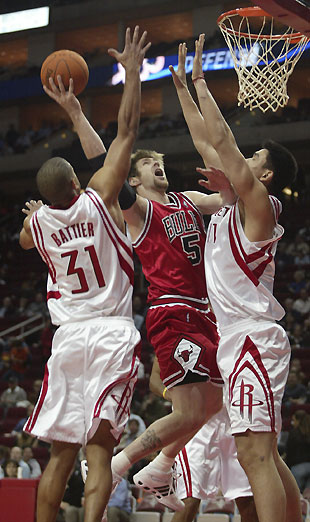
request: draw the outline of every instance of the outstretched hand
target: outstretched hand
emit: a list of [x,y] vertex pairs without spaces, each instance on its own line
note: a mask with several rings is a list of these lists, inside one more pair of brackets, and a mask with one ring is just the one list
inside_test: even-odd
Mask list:
[[126,70],[131,69],[139,67],[140,68],[144,59],[145,55],[151,44],[150,42],[145,45],[147,34],[145,30],[139,40],[139,26],[136,26],[134,30],[132,38],[130,28],[126,28],[125,42],[125,46],[123,52],[119,52],[113,48],[108,48],[108,54],[116,59],[120,63],[121,63]]
[[73,112],[77,112],[81,111],[81,106],[73,91],[74,89],[74,83],[71,77],[69,81],[69,87],[66,91],[60,75],[57,76],[58,88],[56,85],[52,77],[49,78],[50,88],[43,86],[44,91],[54,100],[61,106],[65,109],[68,114],[72,114]]
[[187,87],[186,74],[185,66],[185,62],[187,54],[187,50],[186,43],[181,43],[180,45],[179,43],[178,56],[178,65],[177,70],[176,72],[174,68],[171,64],[169,67],[170,72],[171,72],[174,83],[176,88]]
[[198,182],[200,185],[209,190],[214,192],[218,192],[229,189],[233,189],[230,182],[222,170],[210,166],[208,169],[204,168],[196,167],[196,171],[208,179],[200,179]]
[[40,200],[36,201],[34,200],[30,200],[25,203],[25,206],[28,208],[24,208],[23,207],[22,212],[28,216],[26,217],[31,217],[42,205],[43,207],[43,202]]
[[198,40],[195,41],[195,54],[193,63],[192,76],[192,80],[194,80],[200,77],[203,77],[202,58],[203,49],[205,41],[205,34],[201,33],[203,34],[200,34]]

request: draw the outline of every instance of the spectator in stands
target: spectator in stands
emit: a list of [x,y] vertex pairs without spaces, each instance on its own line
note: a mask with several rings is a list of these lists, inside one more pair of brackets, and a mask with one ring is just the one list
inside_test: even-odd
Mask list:
[[291,360],[290,369],[290,371],[297,373],[298,376],[300,381],[302,384],[306,384],[306,378],[305,374],[302,370],[301,360],[297,358],[295,358]]
[[25,446],[23,449],[22,453],[23,461],[29,466],[30,470],[30,478],[37,478],[42,474],[40,465],[38,461],[34,458],[33,451],[31,447],[32,446]]
[[293,404],[303,404],[306,402],[307,390],[305,386],[301,382],[299,375],[294,371],[290,370],[285,388],[283,399],[283,404],[285,408],[287,413],[289,413],[290,406]]
[[41,379],[37,379],[33,381],[32,390],[28,393],[28,397],[29,401],[33,404],[36,404],[37,401],[40,393],[42,384],[42,380]]
[[310,264],[310,255],[308,254],[299,253],[295,255],[294,260],[294,264],[298,266],[302,266]]
[[293,275],[293,280],[288,286],[288,290],[293,294],[297,296],[303,288],[307,288],[307,283],[304,270],[296,270]]
[[303,410],[296,410],[292,417],[292,424],[293,428],[289,433],[286,448],[286,463],[290,468],[296,480],[302,494],[305,488],[310,487],[310,415]]
[[293,255],[293,256],[300,255],[305,255],[310,253],[310,248],[306,241],[304,239],[302,235],[299,234],[295,236],[295,240],[289,245],[287,249],[287,253]]
[[128,421],[124,432],[122,436],[119,444],[115,450],[119,451],[123,449],[134,440],[138,437],[139,433],[139,421],[133,418]]
[[4,474],[4,478],[17,478],[18,474],[18,464],[15,460],[11,459],[7,460],[9,461],[6,461],[3,467]]
[[64,495],[63,499],[59,507],[63,510],[63,514],[65,522],[83,522],[84,516],[83,498],[84,494],[84,486],[80,471],[80,464],[78,461],[78,467],[74,467],[71,472]]
[[133,407],[131,407],[131,411],[130,415],[129,420],[131,420],[135,419],[138,423],[139,427],[138,429],[137,436],[138,436],[146,430],[146,426],[144,421],[141,417],[141,416],[135,413],[134,414],[135,408]]
[[298,349],[303,347],[304,340],[304,336],[303,325],[299,323],[295,323],[295,324],[292,331],[288,332],[287,332],[290,342],[292,349]]
[[278,244],[276,257],[275,259],[277,264],[277,268],[281,269],[286,266],[291,264],[293,261],[294,257],[290,254],[287,251],[287,242],[282,240]]
[[11,448],[10,455],[11,460],[12,460],[16,462],[18,466],[22,468],[22,478],[30,478],[30,474],[31,474],[30,468],[22,458],[22,450],[19,446],[15,446]]
[[27,297],[23,296],[22,295],[19,299],[18,307],[16,311],[16,315],[17,315],[19,320],[26,317],[27,315],[28,307],[28,303],[29,301]]
[[18,379],[15,377],[10,377],[8,383],[9,385],[7,389],[2,393],[0,401],[0,405],[5,408],[5,412],[10,406],[17,406],[23,401],[27,400],[27,396],[25,390],[18,385]]
[[48,312],[46,303],[42,292],[37,292],[35,296],[35,300],[33,302],[32,301],[28,307],[27,316],[30,317],[35,315],[40,314],[45,317],[48,317]]
[[303,240],[308,243],[310,243],[310,220],[308,217],[305,221],[305,226],[300,229],[298,233],[298,235],[302,236]]
[[299,317],[303,317],[304,316],[310,312],[310,301],[309,292],[304,288],[302,289],[301,289],[299,293],[299,297],[295,300],[292,306],[293,311],[297,313]]
[[3,303],[1,308],[0,309],[0,318],[9,318],[9,319],[14,317],[16,313],[16,309],[13,303],[13,301],[11,297],[7,296],[3,298]]
[[[28,346],[24,340],[20,339],[13,339],[10,344],[11,345],[10,354],[11,363],[10,368],[8,374],[14,377],[14,376],[20,379],[23,379],[26,371],[30,364],[31,359],[30,352]],[[27,406],[27,404],[24,405]]]
[[124,477],[118,485],[111,497],[108,503],[108,512],[107,516],[108,522],[129,522],[130,520],[131,507],[130,494],[128,482]]
[[[27,407],[27,416],[20,419],[12,430],[11,435],[16,436],[21,433],[26,422],[32,413],[34,409],[34,404],[32,404],[30,403]],[[21,446],[19,443],[18,446]]]

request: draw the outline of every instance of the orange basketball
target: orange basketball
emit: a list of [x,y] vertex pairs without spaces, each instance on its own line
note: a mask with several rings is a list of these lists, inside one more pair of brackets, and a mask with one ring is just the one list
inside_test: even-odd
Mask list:
[[70,50],[59,50],[49,55],[45,60],[42,65],[40,73],[42,84],[50,89],[49,78],[52,77],[56,85],[58,85],[57,79],[57,75],[60,75],[65,88],[67,89],[69,85],[69,80],[72,76],[74,83],[74,94],[77,95],[81,93],[85,88],[87,84],[89,76],[89,72],[87,64],[82,56],[75,52]]

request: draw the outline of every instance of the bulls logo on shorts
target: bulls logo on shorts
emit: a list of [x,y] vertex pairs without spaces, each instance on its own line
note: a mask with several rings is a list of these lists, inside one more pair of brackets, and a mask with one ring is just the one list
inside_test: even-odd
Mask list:
[[173,355],[176,360],[186,371],[190,370],[192,371],[196,369],[195,366],[199,357],[201,353],[201,347],[189,340],[184,338],[183,337],[176,347]]

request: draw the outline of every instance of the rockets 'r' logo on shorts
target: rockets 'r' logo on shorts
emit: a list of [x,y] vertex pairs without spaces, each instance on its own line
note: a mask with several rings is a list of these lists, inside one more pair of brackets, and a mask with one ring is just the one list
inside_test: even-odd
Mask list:
[[239,399],[237,399],[230,404],[235,407],[239,407],[240,411],[240,416],[244,419],[246,415],[252,424],[253,418],[253,407],[260,406],[264,404],[262,400],[255,399],[254,394],[254,386],[251,384],[246,384],[242,378],[240,386],[238,386],[239,390]]

